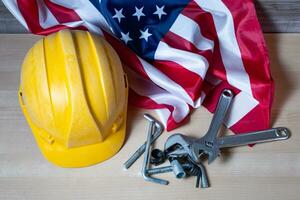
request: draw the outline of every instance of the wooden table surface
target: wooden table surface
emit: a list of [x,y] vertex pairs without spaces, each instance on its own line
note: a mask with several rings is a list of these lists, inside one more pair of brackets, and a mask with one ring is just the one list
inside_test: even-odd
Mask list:
[[[266,36],[270,54],[272,73],[276,83],[276,91],[275,100],[272,112],[272,126],[288,126],[292,132],[292,137],[286,141],[257,145],[253,148],[245,147],[234,148],[223,152],[222,156],[207,168],[212,188],[206,189],[195,189],[195,178],[190,178],[183,180],[176,180],[171,173],[158,176],[171,181],[168,186],[159,185],[144,181],[140,174],[142,159],[137,162],[127,171],[122,168],[123,163],[146,138],[146,122],[142,116],[145,110],[129,107],[127,140],[119,153],[111,159],[103,163],[91,167],[76,169],[65,169],[54,166],[44,159],[39,151],[29,128],[19,107],[17,95],[20,67],[24,56],[27,51],[39,37],[25,34],[15,35],[0,35],[0,199],[68,199],[72,200],[81,199],[206,199],[247,199],[251,200],[264,199],[277,199],[284,200],[291,199],[300,200],[300,151],[300,103],[300,34],[270,34]],[[190,122],[175,131],[184,133],[188,135],[201,136],[207,129],[212,116],[203,107],[192,114]],[[165,133],[158,139],[156,146],[161,148],[165,140],[172,133]]]

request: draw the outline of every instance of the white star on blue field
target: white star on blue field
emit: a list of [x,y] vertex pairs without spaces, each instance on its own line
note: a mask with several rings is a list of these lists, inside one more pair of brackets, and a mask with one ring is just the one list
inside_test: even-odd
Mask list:
[[112,32],[126,45],[134,51],[140,56],[149,61],[153,60],[154,58],[155,51],[159,43],[170,28],[182,10],[190,1],[188,0],[163,0],[157,1],[125,0],[119,1],[121,0],[90,0],[102,14],[111,28]]

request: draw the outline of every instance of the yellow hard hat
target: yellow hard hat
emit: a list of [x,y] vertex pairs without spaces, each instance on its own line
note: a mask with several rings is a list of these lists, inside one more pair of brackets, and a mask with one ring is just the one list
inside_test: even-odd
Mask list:
[[103,161],[111,157],[118,152],[122,145],[125,137],[128,89],[127,82],[119,57],[111,46],[101,37],[85,31],[77,31],[63,30],[45,37],[37,42],[28,52],[22,65],[19,99],[21,107],[42,153],[50,162],[63,167],[78,167],[89,166]]

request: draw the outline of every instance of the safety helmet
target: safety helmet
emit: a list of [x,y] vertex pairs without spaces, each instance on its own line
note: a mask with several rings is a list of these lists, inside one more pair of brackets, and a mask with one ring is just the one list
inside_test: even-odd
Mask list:
[[27,54],[22,66],[19,94],[20,105],[41,151],[50,162],[63,167],[78,167],[89,166],[103,161],[111,157],[118,152],[122,145],[125,137],[128,88],[127,80],[122,68],[120,60],[114,49],[100,36],[94,35],[86,31],[72,30],[63,30],[45,37],[34,44]]

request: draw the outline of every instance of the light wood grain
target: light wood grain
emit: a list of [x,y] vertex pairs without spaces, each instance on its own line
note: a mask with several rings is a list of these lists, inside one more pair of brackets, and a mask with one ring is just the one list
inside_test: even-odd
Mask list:
[[[300,136],[298,132],[300,128],[300,61],[299,57],[300,47],[300,34],[270,34],[265,36],[269,47],[272,73],[276,83],[276,92],[272,120],[274,126],[286,126],[290,128],[293,134],[291,139],[287,141],[257,145],[253,148],[245,147],[231,149],[224,152],[221,158],[216,160],[213,164],[207,167],[212,187],[205,190],[195,188],[195,179],[177,180],[170,173],[159,176],[171,181],[169,186],[158,185],[144,181],[140,174],[142,159],[138,160],[128,171],[122,170],[122,164],[136,149],[145,139],[146,122],[141,116],[146,111],[129,106],[127,140],[120,152],[108,161],[91,167],[78,169],[65,169],[54,166],[44,159],[36,145],[30,130],[19,108],[17,97],[17,92],[19,81],[19,70],[23,58],[30,47],[40,37],[23,34],[18,35],[0,35],[0,187],[0,199],[68,199],[72,200],[95,199],[208,199],[246,199],[299,200],[300,176]],[[191,120],[186,125],[170,133],[164,133],[155,145],[161,148],[166,138],[174,132],[181,132],[189,135],[200,136],[206,131],[212,116],[202,107],[191,115]]]
[[290,32],[300,32],[300,0],[254,0],[258,18],[261,24],[262,28],[264,32]]
[[[258,17],[261,24],[264,32],[300,32],[300,0],[254,0],[257,12]],[[25,33],[26,29],[23,27],[21,25],[3,5],[2,1],[0,1],[0,33]]]

